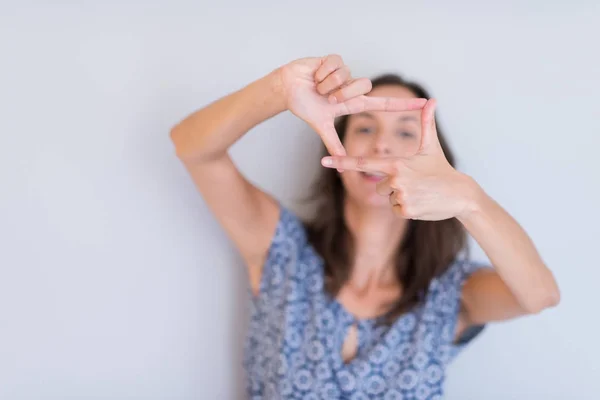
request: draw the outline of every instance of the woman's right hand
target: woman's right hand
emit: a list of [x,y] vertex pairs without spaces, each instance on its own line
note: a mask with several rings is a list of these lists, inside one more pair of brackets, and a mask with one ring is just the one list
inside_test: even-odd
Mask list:
[[336,156],[343,156],[347,154],[334,127],[334,119],[339,116],[367,111],[405,111],[422,109],[426,103],[426,99],[417,99],[386,98],[365,96],[372,88],[371,81],[367,78],[352,78],[349,67],[345,65],[341,57],[337,55],[330,55],[323,57],[298,59],[281,67],[278,71],[287,108],[293,113],[311,126],[321,138],[330,154]]

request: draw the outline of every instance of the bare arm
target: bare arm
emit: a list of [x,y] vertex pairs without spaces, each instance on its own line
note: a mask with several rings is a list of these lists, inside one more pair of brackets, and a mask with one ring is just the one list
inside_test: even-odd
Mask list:
[[251,128],[287,109],[276,71],[268,75],[190,115],[172,129],[171,136],[177,154],[188,170],[195,184],[213,213],[240,252],[246,263],[250,268],[250,279],[255,287],[259,279],[259,267],[266,254],[278,216],[277,204],[270,196],[253,185],[240,173],[227,153],[230,146],[242,137]]
[[456,217],[480,245],[492,262],[496,270],[474,272],[463,285],[457,337],[469,326],[518,317],[522,315],[539,312],[558,303],[560,294],[552,273],[545,265],[527,234],[511,216],[482,190],[473,179],[457,171],[448,163],[438,138],[434,119],[435,99],[430,99],[423,109],[421,117],[422,136],[420,148],[415,155],[408,157],[326,157],[321,161],[325,167],[385,174],[387,178],[377,184],[378,193],[389,197],[394,211],[403,218],[426,220],[442,220]]
[[475,200],[473,209],[458,218],[488,256],[494,267],[494,271],[476,271],[465,283],[462,293],[462,310],[459,321],[459,332],[471,325],[483,324],[487,322],[505,320],[528,314],[538,313],[546,308],[554,306],[560,301],[560,292],[552,273],[543,262],[530,238],[520,225],[499,205],[473,182]]
[[190,115],[172,129],[171,136],[178,156],[183,162],[204,199],[240,252],[249,268],[250,284],[256,294],[258,290],[263,265],[279,216],[278,204],[271,196],[258,189],[242,176],[227,153],[229,147],[260,122],[288,109],[311,126],[322,139],[331,154],[346,154],[334,127],[334,118],[345,113],[372,110],[403,111],[421,109],[424,103],[424,99],[393,99],[369,97],[365,96],[371,89],[371,81],[365,78],[353,79],[348,68],[338,55],[323,57],[298,59],[275,70],[266,76]]
[[279,75],[277,69],[266,76],[227,96],[190,115],[175,126],[171,132],[171,137],[176,146],[177,155],[183,160],[195,163],[209,162],[223,157],[231,146],[248,131],[260,123],[286,110],[286,105]]

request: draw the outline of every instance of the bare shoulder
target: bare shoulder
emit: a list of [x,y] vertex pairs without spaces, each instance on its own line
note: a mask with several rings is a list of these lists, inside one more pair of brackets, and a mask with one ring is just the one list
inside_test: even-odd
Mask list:
[[259,188],[247,179],[239,170],[228,155],[205,163],[185,163],[186,167],[207,205],[226,233],[240,253],[249,269],[250,282],[253,287],[259,282],[262,266],[266,258],[267,252],[279,218],[280,210],[278,201],[271,195]]

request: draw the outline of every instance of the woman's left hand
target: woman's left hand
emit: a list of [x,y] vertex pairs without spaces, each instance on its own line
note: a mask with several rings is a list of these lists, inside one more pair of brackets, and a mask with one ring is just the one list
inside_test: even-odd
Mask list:
[[405,218],[425,220],[440,220],[465,216],[477,208],[477,199],[482,191],[472,178],[455,170],[446,159],[438,138],[434,116],[436,101],[431,98],[422,110],[421,121],[421,142],[418,150],[414,155],[407,157],[324,157],[322,161],[323,166],[347,171],[351,170],[372,173],[382,173],[387,176],[377,184],[377,193],[388,197],[395,213]]

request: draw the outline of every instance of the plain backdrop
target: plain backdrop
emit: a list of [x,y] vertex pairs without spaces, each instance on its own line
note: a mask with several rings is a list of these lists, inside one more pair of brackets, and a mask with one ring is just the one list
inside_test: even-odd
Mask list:
[[[596,2],[507,1],[500,3],[468,1],[324,2],[80,1],[0,2],[0,398],[5,400],[88,399],[241,399],[244,375],[240,364],[246,317],[246,276],[240,259],[200,197],[174,153],[168,130],[187,114],[297,58],[339,53],[358,77],[391,71],[424,83],[438,100],[438,116],[459,159],[459,169],[471,175],[525,227],[557,278],[562,292],[561,306],[532,317],[490,326],[449,368],[447,399],[596,399],[600,390],[599,291],[600,271],[597,252],[600,235],[599,78],[600,3]],[[316,134],[288,112],[257,127],[232,148],[232,155],[245,175],[299,212],[304,212],[298,201],[318,171],[320,144]],[[475,257],[486,257],[475,247]]]

